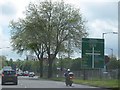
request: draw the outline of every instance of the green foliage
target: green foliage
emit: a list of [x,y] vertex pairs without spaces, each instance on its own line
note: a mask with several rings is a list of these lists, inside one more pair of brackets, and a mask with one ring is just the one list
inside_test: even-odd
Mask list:
[[[41,60],[41,57],[39,56],[43,55],[43,54],[45,51],[48,57],[48,77],[51,77],[52,75],[52,68],[53,62],[56,56],[60,51],[64,52],[67,51],[68,47],[67,44],[69,40],[71,41],[70,46],[71,51],[75,50],[75,48],[80,49],[81,47],[81,38],[86,36],[86,30],[85,23],[86,23],[84,19],[83,19],[79,9],[77,9],[68,4],[66,4],[63,2],[57,2],[46,1],[42,2],[38,2],[37,4],[31,3],[28,6],[25,12],[25,18],[22,18],[15,22],[16,21],[12,21],[10,24],[11,30],[11,36],[13,49],[17,51],[17,52],[21,54],[25,51],[29,51],[30,52],[35,53],[38,59]],[[30,67],[32,66],[28,65],[30,69]],[[52,58],[51,56],[52,54]]]
[[[92,86],[106,88],[119,88],[118,80],[83,80],[76,78],[72,80],[74,81],[73,82],[77,84],[80,84]],[[64,78],[59,77],[57,78],[52,78],[49,80],[60,81],[64,81]]]
[[73,60],[70,58],[66,58],[62,59],[58,59],[57,62],[58,62],[57,66],[63,69],[63,68],[67,68],[65,69],[70,68],[71,68],[72,62]]
[[12,67],[13,65],[13,59],[12,58],[8,61],[8,65]]
[[39,61],[35,61],[29,60],[30,61],[26,60],[22,61],[24,60],[18,60],[20,59],[17,60],[13,62],[16,66],[18,68],[24,71],[27,71],[25,70],[30,71],[34,71],[35,73],[39,73]]
[[109,88],[118,88],[118,80],[105,80],[107,81],[103,80],[83,80],[75,79],[74,82],[78,84],[82,84],[94,86],[98,87]]
[[76,58],[78,59],[74,59],[72,63],[71,70],[74,71],[79,71],[81,69],[82,65],[81,66],[82,62],[82,59],[80,58]]
[[[2,66],[8,66],[8,61],[6,57],[4,56],[0,56],[0,60],[2,61],[0,61]],[[2,67],[1,66],[1,68],[2,68]]]
[[66,58],[62,59],[58,59],[57,62],[57,67],[63,68],[67,68],[65,69],[69,68],[73,71],[79,71],[81,68],[81,60],[83,59],[79,58],[73,59],[69,58]]
[[110,70],[114,69],[118,69],[120,65],[120,60],[118,60],[114,57],[112,58],[110,58],[110,60],[107,64],[107,69]]
[[23,63],[25,62],[19,59],[18,59],[15,61],[14,62],[17,68],[21,69],[22,71]]

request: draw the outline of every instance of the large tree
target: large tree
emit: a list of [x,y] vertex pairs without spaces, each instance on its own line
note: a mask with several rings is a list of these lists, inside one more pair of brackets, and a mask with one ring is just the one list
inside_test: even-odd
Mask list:
[[26,14],[25,18],[20,19],[16,22],[12,21],[10,26],[12,29],[12,43],[14,50],[17,50],[19,54],[22,51],[24,51],[29,50],[35,53],[40,61],[44,61],[40,59],[43,57],[44,52],[47,54],[48,58],[48,78],[52,77],[52,67],[53,61],[58,53],[61,49],[61,48],[64,50],[68,49],[68,45],[70,47],[69,49],[78,51],[81,47],[81,38],[87,35],[86,34],[85,22],[83,19],[79,9],[77,9],[68,4],[66,4],[62,1],[63,2],[59,2],[43,1],[45,2],[40,2],[36,4],[31,2],[25,12]]
[[43,38],[42,37],[43,33],[42,35],[42,30],[43,30],[45,26],[44,26],[42,17],[39,16],[37,10],[35,9],[37,9],[35,5],[30,3],[26,11],[26,15],[25,16],[27,17],[17,20],[19,21],[14,22],[16,21],[11,21],[10,26],[12,28],[11,32],[11,36],[12,42],[11,42],[13,47],[13,51],[14,50],[18,51],[16,52],[21,54],[25,51],[29,51],[30,53],[34,53],[37,57],[39,61],[39,64],[40,68],[39,66],[40,77],[43,77],[43,55],[45,51],[44,44],[42,42]]

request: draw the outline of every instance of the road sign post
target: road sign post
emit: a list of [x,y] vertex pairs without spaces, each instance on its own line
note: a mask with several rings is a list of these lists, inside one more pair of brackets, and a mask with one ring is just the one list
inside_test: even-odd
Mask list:
[[92,68],[94,68],[94,47],[92,47]]

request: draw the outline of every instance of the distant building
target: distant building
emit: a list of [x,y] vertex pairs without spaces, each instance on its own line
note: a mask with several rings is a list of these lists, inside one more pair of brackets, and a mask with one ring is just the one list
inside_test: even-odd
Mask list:
[[38,60],[36,56],[32,55],[26,55],[26,60],[30,60],[37,61]]
[[[39,61],[37,57],[33,55],[26,55],[26,60]],[[43,58],[43,62],[46,64],[48,64],[48,58]]]

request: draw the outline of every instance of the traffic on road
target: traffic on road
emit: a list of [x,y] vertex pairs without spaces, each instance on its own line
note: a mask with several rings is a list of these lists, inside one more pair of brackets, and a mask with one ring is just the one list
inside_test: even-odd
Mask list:
[[[95,88],[99,89],[99,87],[95,87],[86,85],[74,84],[73,82],[73,84],[68,86],[68,85],[65,84],[65,82],[55,81],[43,79],[40,79],[38,75],[37,77],[34,72],[29,72],[29,75],[23,75],[25,74],[21,75],[17,75],[17,72],[16,74],[14,70],[14,73],[12,73],[12,69],[10,67],[6,67],[3,71],[2,69],[2,72],[0,80],[1,81],[0,83],[0,87],[3,88],[91,88],[95,89]],[[5,78],[3,74],[7,74]],[[14,75],[15,78],[13,78]],[[13,76],[11,76],[12,74]],[[5,81],[6,79],[6,83]]]
[[18,85],[14,85],[10,83],[9,83],[5,85],[0,86],[0,87],[5,88],[97,88],[99,87],[95,87],[84,85],[73,84],[73,86],[72,87],[68,86],[66,86],[64,82],[53,81],[40,79],[36,76],[36,77],[23,76],[19,76],[21,77],[18,77]]

